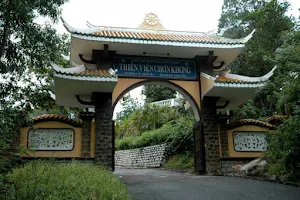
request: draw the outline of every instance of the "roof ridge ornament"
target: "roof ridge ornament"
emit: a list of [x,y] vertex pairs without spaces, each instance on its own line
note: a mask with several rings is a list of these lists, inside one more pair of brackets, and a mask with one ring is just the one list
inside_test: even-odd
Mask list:
[[165,29],[163,25],[161,24],[159,19],[157,15],[153,13],[149,13],[147,14],[146,14],[144,18],[142,23],[137,27],[140,29],[157,30],[163,30]]
[[258,77],[251,77],[242,75],[232,74],[227,72],[223,72],[222,75],[228,78],[230,78],[240,80],[247,82],[264,82],[270,79],[274,73],[275,69],[276,71],[277,66],[274,66],[271,71],[270,71],[266,74],[262,76]]
[[67,68],[64,68],[60,66],[55,64],[56,63],[50,62],[50,64],[52,67],[56,72],[67,73],[76,73],[85,71],[86,69],[84,65],[75,66]]

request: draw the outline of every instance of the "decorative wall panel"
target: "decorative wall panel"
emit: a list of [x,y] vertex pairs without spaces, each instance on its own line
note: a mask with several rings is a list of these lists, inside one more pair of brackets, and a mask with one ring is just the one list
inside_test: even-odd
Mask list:
[[233,140],[234,150],[236,151],[243,152],[247,151],[256,152],[261,152],[266,151],[267,147],[266,134],[266,132],[256,132],[252,131],[244,132],[238,132],[238,131],[233,133]]
[[28,147],[33,150],[64,150],[64,151],[68,150],[72,150],[74,145],[74,130],[65,128],[60,129],[50,128],[42,128],[38,129],[30,129],[28,133]]

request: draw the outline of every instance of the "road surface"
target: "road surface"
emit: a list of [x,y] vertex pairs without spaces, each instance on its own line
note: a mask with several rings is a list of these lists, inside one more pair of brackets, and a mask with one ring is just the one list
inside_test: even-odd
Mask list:
[[233,199],[243,200],[300,200],[300,188],[292,186],[284,185],[271,182],[246,179],[234,177],[210,176],[198,176],[188,173],[183,173],[160,169],[134,169],[116,168],[115,174],[126,184],[133,199],[138,200],[235,200]]

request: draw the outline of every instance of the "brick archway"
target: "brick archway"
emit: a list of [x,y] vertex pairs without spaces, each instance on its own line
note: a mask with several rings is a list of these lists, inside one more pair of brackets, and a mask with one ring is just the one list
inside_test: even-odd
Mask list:
[[133,89],[143,85],[150,84],[158,84],[163,85],[175,90],[181,94],[190,104],[193,110],[195,117],[196,121],[199,121],[200,119],[200,85],[199,81],[195,81],[175,80],[165,80],[147,79],[125,78],[118,78],[118,82],[113,92],[112,97],[113,109],[117,103],[125,94]]

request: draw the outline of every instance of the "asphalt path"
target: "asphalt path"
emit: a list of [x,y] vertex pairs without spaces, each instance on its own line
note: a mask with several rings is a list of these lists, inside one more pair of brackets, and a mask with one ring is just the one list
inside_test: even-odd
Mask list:
[[243,200],[300,200],[300,188],[298,187],[280,184],[272,182],[247,179],[234,177],[212,176],[199,176],[188,173],[184,173],[160,169],[136,169],[116,168],[115,173],[127,186],[132,197],[136,200],[215,200],[235,200],[233,199]]

